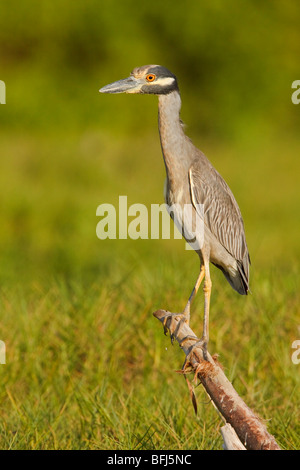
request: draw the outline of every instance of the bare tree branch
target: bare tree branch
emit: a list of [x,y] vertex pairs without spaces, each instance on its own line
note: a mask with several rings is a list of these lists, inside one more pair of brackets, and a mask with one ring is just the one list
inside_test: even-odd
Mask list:
[[223,438],[224,444],[224,450],[246,450],[245,446],[242,444],[233,428],[232,427],[229,423],[226,423],[225,425],[220,428],[221,434]]
[[[203,356],[203,351],[201,347],[196,345],[193,349],[196,341],[190,338],[197,336],[186,323],[179,324],[179,319],[170,316],[170,312],[163,310],[158,310],[152,314],[162,322],[165,328],[169,330],[171,337],[177,340],[186,355],[186,366],[190,365],[217,409],[224,418],[225,422],[230,424],[234,430],[242,444],[248,450],[280,450],[280,448],[272,435],[269,434],[265,426],[260,419],[244,402],[225,375],[220,365],[215,357],[214,358],[207,352],[206,357]],[[226,429],[225,434],[229,435]]]

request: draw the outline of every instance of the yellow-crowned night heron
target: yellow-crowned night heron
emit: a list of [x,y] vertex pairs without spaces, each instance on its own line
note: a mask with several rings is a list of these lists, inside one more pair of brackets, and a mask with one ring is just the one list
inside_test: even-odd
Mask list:
[[[195,234],[197,243],[195,250],[200,258],[200,273],[184,310],[182,314],[173,314],[181,320],[189,322],[191,304],[204,278],[204,312],[203,335],[199,342],[205,350],[209,336],[209,310],[211,290],[212,285],[210,276],[209,261],[221,270],[230,284],[239,294],[246,295],[249,290],[249,266],[250,260],[245,235],[243,220],[237,203],[230,189],[224,180],[211,164],[203,153],[194,146],[190,140],[184,133],[180,116],[181,101],[176,77],[164,67],[157,65],[148,65],[134,69],[128,78],[114,82],[100,89],[100,93],[129,93],[152,94],[159,96],[159,131],[167,178],[166,179],[165,199],[168,206],[177,207],[172,213],[173,220],[182,230],[183,235],[190,243],[190,234],[193,234],[197,218],[201,220],[204,229]],[[186,204],[192,207],[192,217],[181,217]]]

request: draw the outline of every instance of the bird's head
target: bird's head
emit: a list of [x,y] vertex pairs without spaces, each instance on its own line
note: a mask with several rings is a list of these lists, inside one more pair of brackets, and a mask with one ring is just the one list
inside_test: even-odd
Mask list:
[[178,90],[178,86],[176,76],[163,66],[157,65],[145,65],[147,66],[138,67],[133,70],[128,78],[123,79],[112,83],[105,86],[99,90],[102,93],[126,93],[153,94],[158,95],[167,94],[173,91]]

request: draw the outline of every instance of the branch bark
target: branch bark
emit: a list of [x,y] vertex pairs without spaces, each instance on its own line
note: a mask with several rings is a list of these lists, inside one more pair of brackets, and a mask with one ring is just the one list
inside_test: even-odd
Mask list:
[[196,340],[188,339],[182,342],[185,338],[196,337],[195,333],[186,323],[182,323],[179,328],[179,320],[170,317],[171,313],[164,310],[158,310],[152,314],[169,330],[171,337],[175,338],[183,350],[190,365],[217,409],[224,418],[225,422],[230,424],[234,430],[242,444],[248,450],[281,450],[275,439],[267,430],[264,424],[244,402],[225,375],[218,361],[207,352],[206,357],[204,357],[202,348],[196,345],[192,350]]
[[233,428],[232,427],[229,423],[226,423],[225,425],[220,428],[221,434],[223,438],[224,444],[223,446],[224,450],[246,450],[245,446],[242,444]]

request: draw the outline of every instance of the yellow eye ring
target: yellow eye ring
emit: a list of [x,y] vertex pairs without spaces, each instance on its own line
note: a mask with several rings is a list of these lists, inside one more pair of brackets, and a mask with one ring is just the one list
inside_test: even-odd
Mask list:
[[151,73],[146,76],[146,80],[149,82],[153,82],[156,78],[156,75]]

